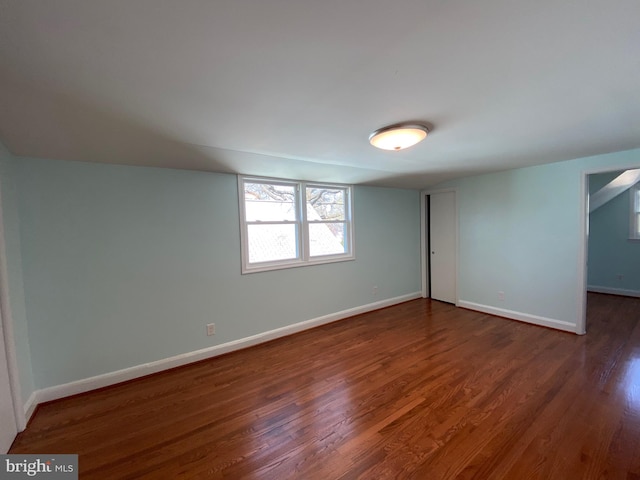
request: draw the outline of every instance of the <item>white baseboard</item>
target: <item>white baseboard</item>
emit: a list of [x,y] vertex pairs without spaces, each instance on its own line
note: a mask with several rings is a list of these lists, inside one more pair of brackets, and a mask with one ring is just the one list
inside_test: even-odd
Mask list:
[[618,295],[632,297],[640,297],[640,291],[607,287],[600,286],[588,285],[587,287],[587,291],[591,292],[607,294]]
[[322,325],[364,313],[394,305],[422,297],[421,291],[410,294],[383,300],[319,317],[230,342],[131,367],[124,369],[34,391],[24,406],[25,416],[28,421],[38,404],[116,384],[162,371],[195,362],[252,346]]
[[38,391],[33,391],[27,400],[24,405],[24,415],[27,423],[35,411],[37,404]]
[[532,324],[570,332],[576,333],[577,325],[569,322],[543,317],[510,310],[498,308],[466,301],[460,301],[458,306],[472,310],[499,316]]

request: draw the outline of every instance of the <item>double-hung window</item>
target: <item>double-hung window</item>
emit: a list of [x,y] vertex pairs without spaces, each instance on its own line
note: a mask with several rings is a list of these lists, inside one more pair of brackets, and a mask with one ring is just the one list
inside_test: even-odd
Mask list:
[[242,176],[238,176],[241,229],[242,273],[246,273],[354,259],[353,245],[352,186]]
[[630,188],[631,199],[630,212],[631,210],[630,227],[630,239],[640,240],[640,181]]

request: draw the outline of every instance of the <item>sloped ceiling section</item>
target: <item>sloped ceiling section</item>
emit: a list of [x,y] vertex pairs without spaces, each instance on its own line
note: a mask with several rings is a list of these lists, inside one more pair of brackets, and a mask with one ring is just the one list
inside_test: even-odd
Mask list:
[[[421,0],[372,1],[368,0],[275,0],[260,2],[253,0],[135,0],[84,1],[0,0],[0,139],[15,155],[255,174],[304,179],[420,188],[454,177],[640,147],[640,27],[640,2],[633,0],[536,1],[489,0],[481,2]],[[370,131],[400,121],[424,121],[435,127],[426,141],[402,152],[378,151],[367,143]]]
[[619,195],[623,193],[640,181],[640,169],[633,169],[629,170],[626,170],[589,197],[589,213],[593,212]]

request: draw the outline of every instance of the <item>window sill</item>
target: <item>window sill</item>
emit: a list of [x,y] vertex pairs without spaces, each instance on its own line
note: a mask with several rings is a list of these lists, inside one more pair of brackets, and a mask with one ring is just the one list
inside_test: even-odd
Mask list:
[[243,274],[249,274],[269,271],[286,269],[302,267],[351,261],[355,260],[355,256],[353,255],[346,256],[346,255],[339,256],[327,257],[317,260],[283,262],[259,264],[252,266],[243,266],[241,273]]

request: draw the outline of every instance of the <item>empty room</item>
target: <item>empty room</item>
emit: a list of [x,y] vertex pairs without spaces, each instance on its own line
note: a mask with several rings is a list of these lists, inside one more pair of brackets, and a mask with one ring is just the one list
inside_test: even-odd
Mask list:
[[0,0],[0,478],[185,479],[640,479],[640,3],[635,0],[441,2],[433,0],[364,1],[132,0]]

